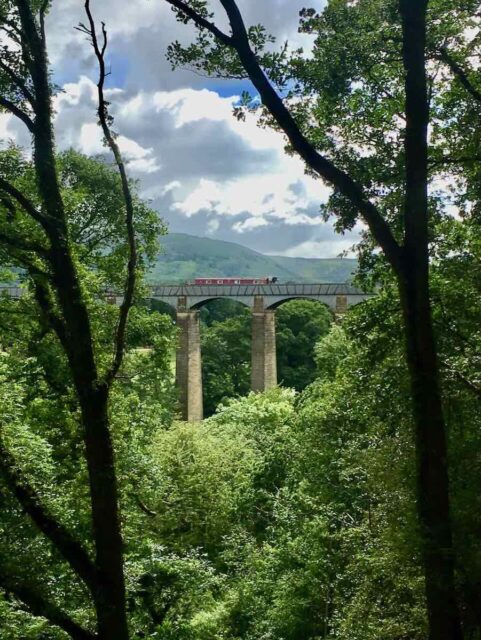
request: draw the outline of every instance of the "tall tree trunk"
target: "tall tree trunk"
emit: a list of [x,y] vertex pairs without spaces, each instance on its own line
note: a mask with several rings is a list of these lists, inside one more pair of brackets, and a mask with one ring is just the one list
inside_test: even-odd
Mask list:
[[54,136],[52,124],[53,118],[46,46],[43,35],[37,24],[29,0],[16,0],[29,57],[29,67],[36,96],[34,139],[34,160],[38,187],[49,222],[47,232],[51,246],[49,258],[53,287],[61,313],[62,331],[54,326],[67,355],[81,410],[89,478],[96,565],[99,577],[95,602],[99,640],[128,640],[121,528],[118,500],[118,492],[108,414],[109,384],[100,381],[96,363],[93,338],[88,310],[82,295],[80,280],[70,246],[67,217],[60,189],[56,165]]
[[410,374],[417,461],[417,503],[421,532],[430,640],[456,640],[462,637],[454,583],[454,564],[450,512],[446,428],[443,412],[430,298],[429,273],[428,153],[428,138],[429,110],[425,51],[426,43],[427,0],[399,0],[403,32],[403,59],[405,71],[406,117],[405,144],[406,166],[406,181],[404,210],[405,232],[402,266],[397,272],[404,315],[408,365]]
[[440,390],[440,385],[429,297],[429,287],[425,271],[421,274],[412,267],[408,267],[405,278],[400,281],[400,286],[406,331],[407,357],[410,375],[415,434],[417,477],[417,506],[421,528],[422,546],[430,640],[459,640],[462,636],[454,583],[454,564],[450,512],[446,432]]
[[96,563],[98,574],[98,587],[95,605],[97,616],[98,635],[101,640],[129,640],[125,601],[125,589],[123,569],[123,555],[117,484],[114,462],[114,454],[109,425],[108,410],[108,385],[102,385],[82,401],[82,413],[85,432],[85,438],[92,507],[92,517],[96,555]]

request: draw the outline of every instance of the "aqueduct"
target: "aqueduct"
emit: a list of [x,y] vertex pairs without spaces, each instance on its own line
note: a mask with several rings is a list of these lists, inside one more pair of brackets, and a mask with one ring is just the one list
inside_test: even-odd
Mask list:
[[276,346],[275,309],[284,302],[294,299],[308,299],[320,301],[328,306],[334,314],[340,316],[351,306],[372,296],[348,284],[270,284],[259,285],[161,285],[152,287],[150,298],[164,302],[176,310],[178,325],[180,329],[180,337],[176,360],[176,380],[180,395],[183,419],[190,422],[200,421],[203,417],[202,363],[201,358],[199,309],[210,301],[220,299],[230,299],[242,303],[252,310],[251,387],[253,391],[264,391],[277,385],[277,369]]
[[[176,382],[179,389],[183,420],[190,422],[197,422],[203,420],[203,396],[199,309],[210,301],[218,299],[230,299],[240,302],[252,310],[251,387],[253,391],[264,391],[277,385],[277,372],[275,310],[284,302],[294,299],[307,299],[316,300],[328,306],[336,316],[341,316],[347,308],[373,296],[347,284],[284,284],[272,283],[260,285],[155,285],[151,286],[147,299],[161,301],[175,308],[180,335],[176,358]],[[19,287],[0,287],[2,291],[11,297],[18,298],[22,296],[25,290]],[[109,301],[115,304],[120,304],[122,299],[118,294],[108,294]]]

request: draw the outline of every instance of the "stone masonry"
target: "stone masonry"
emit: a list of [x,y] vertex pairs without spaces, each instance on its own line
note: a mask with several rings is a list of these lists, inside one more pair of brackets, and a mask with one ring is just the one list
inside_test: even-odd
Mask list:
[[251,389],[254,391],[264,391],[276,386],[277,382],[276,330],[275,319],[275,310],[264,310],[264,301],[262,296],[256,296],[253,309],[252,316],[251,379]]
[[179,390],[180,402],[183,420],[190,422],[200,422],[203,418],[202,376],[200,338],[200,328],[199,311],[177,311],[177,324],[180,330],[180,335],[176,361],[176,383]]

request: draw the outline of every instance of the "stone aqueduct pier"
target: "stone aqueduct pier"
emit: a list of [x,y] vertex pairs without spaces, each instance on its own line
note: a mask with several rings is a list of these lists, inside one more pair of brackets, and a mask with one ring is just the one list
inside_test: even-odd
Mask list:
[[183,419],[190,422],[200,421],[203,417],[202,378],[199,309],[211,300],[228,299],[237,301],[252,309],[252,340],[251,355],[252,361],[251,388],[255,391],[264,391],[277,385],[275,310],[283,303],[293,299],[309,299],[316,300],[328,306],[336,316],[340,316],[351,306],[371,296],[348,284],[276,284],[259,285],[162,285],[152,287],[150,299],[161,301],[173,307],[177,314],[177,323],[180,329],[180,337],[176,360],[176,381],[179,388]]

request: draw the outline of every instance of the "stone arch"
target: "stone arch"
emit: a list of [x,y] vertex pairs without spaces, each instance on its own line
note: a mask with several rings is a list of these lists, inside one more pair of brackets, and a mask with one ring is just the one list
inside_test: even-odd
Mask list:
[[339,297],[334,295],[329,297],[325,296],[321,300],[319,296],[313,295],[291,295],[291,296],[279,298],[272,301],[267,298],[265,309],[268,310],[276,310],[286,303],[295,300],[307,300],[315,302],[325,307],[333,314],[336,312],[336,298]]
[[147,301],[150,308],[151,309],[170,316],[171,318],[175,319],[176,314],[177,310],[175,302],[171,300],[160,299],[154,297],[150,297],[145,299]]
[[233,302],[244,307],[249,308],[250,306],[247,301],[245,301],[241,298],[234,296],[210,296],[212,297],[207,297],[200,300],[194,301],[187,307],[191,310],[199,310],[206,306],[211,302],[221,300],[228,300]]

